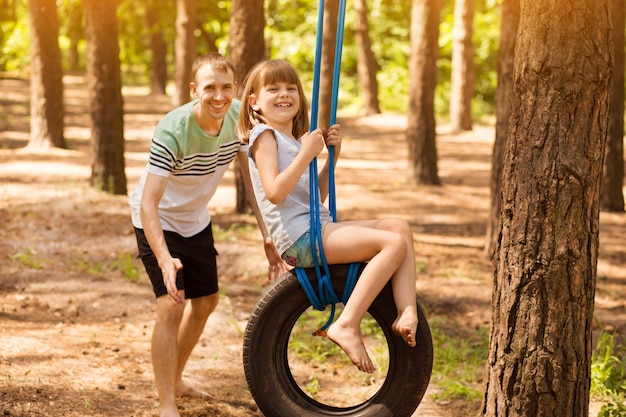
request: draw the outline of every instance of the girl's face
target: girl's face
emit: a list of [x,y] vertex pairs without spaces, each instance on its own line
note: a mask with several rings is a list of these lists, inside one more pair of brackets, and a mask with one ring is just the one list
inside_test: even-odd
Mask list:
[[279,125],[292,122],[298,113],[300,106],[300,98],[298,88],[296,84],[281,82],[273,84],[269,84],[261,88],[257,94],[253,94],[249,99],[249,103],[254,110],[259,112],[266,118],[268,122],[274,125]]

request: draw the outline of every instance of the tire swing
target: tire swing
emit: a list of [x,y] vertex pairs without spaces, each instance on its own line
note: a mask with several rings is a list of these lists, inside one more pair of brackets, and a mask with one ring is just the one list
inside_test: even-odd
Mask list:
[[[331,308],[329,320],[313,335],[323,335],[334,319],[335,304],[347,302],[364,264],[327,265],[321,244],[321,232],[319,228],[319,213],[315,209],[319,203],[316,158],[309,167],[311,183],[311,243],[313,248],[318,241],[323,265],[305,269],[297,268],[282,275],[266,290],[257,303],[250,317],[244,334],[243,361],[246,380],[251,393],[261,412],[267,417],[309,416],[314,417],[336,416],[359,417],[411,417],[422,399],[428,386],[432,370],[433,354],[432,338],[427,321],[418,303],[419,323],[416,334],[416,347],[410,348],[402,338],[392,332],[391,327],[397,315],[390,282],[381,291],[368,310],[387,352],[386,374],[374,388],[374,392],[366,392],[364,399],[360,397],[352,404],[329,405],[314,398],[316,389],[303,389],[302,378],[290,363],[290,342],[310,310],[324,311],[329,304]],[[346,0],[340,0],[337,30],[330,125],[334,124],[338,86]],[[311,130],[316,129],[324,1],[320,0],[311,115]],[[330,164],[329,197],[330,212],[336,222],[334,179],[333,164]],[[344,371],[330,371],[332,391],[345,396],[345,384],[334,380],[344,376]],[[314,363],[314,372],[319,372],[320,366]],[[349,363],[349,369],[355,368],[341,351]],[[329,157],[334,157],[331,147]],[[328,346],[336,347],[329,340]],[[342,294],[341,300],[336,294]]]

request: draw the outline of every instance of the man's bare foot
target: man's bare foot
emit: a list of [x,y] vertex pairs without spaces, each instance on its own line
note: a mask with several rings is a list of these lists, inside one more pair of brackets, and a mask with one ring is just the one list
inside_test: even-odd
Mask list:
[[201,400],[209,401],[213,399],[211,395],[195,389],[189,386],[184,383],[177,385],[176,392],[177,397],[186,398],[203,399]]
[[327,337],[336,344],[341,347],[358,369],[364,372],[372,373],[376,370],[366,350],[361,337],[359,331],[348,327],[344,327],[337,323],[332,324],[327,331]]
[[413,347],[416,345],[416,341],[415,337],[418,322],[417,321],[417,316],[413,319],[406,317],[404,317],[409,315],[404,315],[395,319],[392,325],[392,329],[394,333],[400,336],[404,339],[408,346]]

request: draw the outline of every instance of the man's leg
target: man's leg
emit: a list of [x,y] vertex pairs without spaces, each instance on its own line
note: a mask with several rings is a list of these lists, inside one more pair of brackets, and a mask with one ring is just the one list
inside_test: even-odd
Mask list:
[[185,396],[208,399],[211,398],[206,394],[202,393],[187,385],[182,379],[183,372],[186,364],[204,329],[209,316],[215,309],[219,301],[219,293],[215,293],[210,295],[191,299],[187,304],[184,310],[178,334],[178,348],[175,396]]
[[152,336],[152,359],[154,375],[157,388],[160,406],[160,417],[178,417],[179,415],[176,404],[176,399],[175,386],[177,374],[177,362],[178,352],[177,341],[179,334],[179,329],[183,315],[184,305],[176,304],[167,294],[156,299],[156,320]]

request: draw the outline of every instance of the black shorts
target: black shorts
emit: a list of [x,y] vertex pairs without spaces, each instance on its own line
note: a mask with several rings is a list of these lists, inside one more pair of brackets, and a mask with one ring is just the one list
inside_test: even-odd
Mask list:
[[[217,252],[215,248],[211,224],[197,235],[186,238],[174,232],[164,231],[165,241],[172,256],[181,260],[183,267],[177,274],[176,285],[179,290],[184,290],[186,298],[196,298],[218,293],[217,265],[216,260]],[[155,256],[148,243],[143,229],[135,228],[139,254],[152,284],[154,293],[157,298],[168,293],[163,280],[162,272]]]

